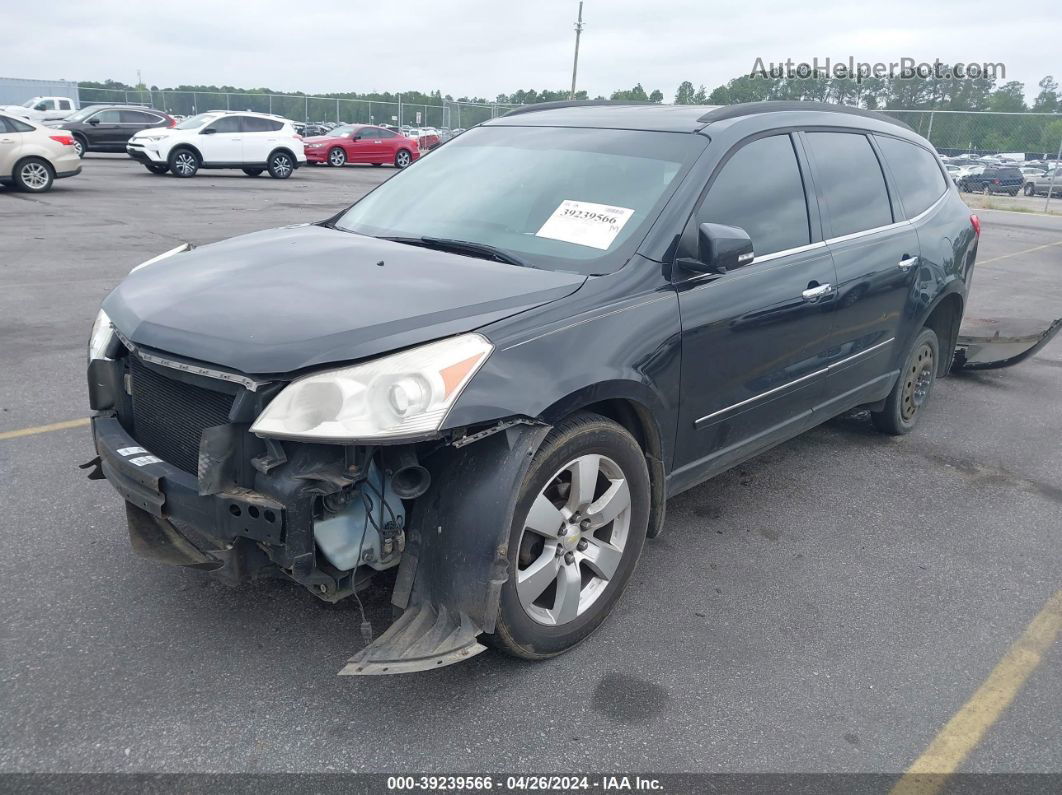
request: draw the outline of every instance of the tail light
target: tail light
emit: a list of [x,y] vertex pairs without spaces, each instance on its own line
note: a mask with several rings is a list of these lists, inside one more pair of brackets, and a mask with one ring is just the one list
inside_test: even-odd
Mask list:
[[169,118],[168,121],[167,127],[171,128],[176,127],[177,121],[173,118]]
[[1000,184],[1001,184],[1000,180],[997,178],[995,179],[993,179],[993,184],[999,185]]
[[72,136],[66,135],[50,135],[49,138],[65,146],[74,146],[74,140]]
[[294,140],[300,141],[304,141],[303,136],[302,136],[298,134],[295,134],[292,136]]
[[981,223],[978,216],[975,214],[971,214],[970,218],[970,222],[973,229],[975,233],[975,237],[979,239],[981,232]]

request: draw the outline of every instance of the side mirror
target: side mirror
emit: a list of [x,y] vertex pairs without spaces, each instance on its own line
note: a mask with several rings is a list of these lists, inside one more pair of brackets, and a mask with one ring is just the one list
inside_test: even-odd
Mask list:
[[743,228],[710,223],[701,223],[698,228],[698,253],[696,259],[683,258],[678,263],[687,270],[702,273],[724,274],[730,271],[751,264],[754,259],[754,247],[748,234]]
[[199,134],[207,135],[212,134],[216,134],[217,132],[216,128],[209,127],[205,129]]
[[94,126],[98,125],[100,122],[98,118],[91,118],[93,119],[89,119],[87,123]]

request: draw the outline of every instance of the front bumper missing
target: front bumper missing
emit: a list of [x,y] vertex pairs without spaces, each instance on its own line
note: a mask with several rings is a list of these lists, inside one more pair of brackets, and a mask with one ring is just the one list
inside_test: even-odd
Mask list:
[[1051,341],[1062,328],[1062,317],[1049,324],[1033,320],[1010,318],[998,318],[990,319],[968,318],[963,321],[957,340],[952,371],[997,369],[1013,366],[1033,356]]

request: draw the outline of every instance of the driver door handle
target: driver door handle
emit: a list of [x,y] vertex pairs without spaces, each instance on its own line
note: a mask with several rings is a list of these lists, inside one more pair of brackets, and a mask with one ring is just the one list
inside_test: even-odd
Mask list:
[[824,297],[830,294],[833,290],[832,285],[828,283],[824,283],[814,287],[810,287],[802,292],[802,297],[804,301],[811,303],[817,302]]
[[908,257],[906,256],[898,262],[898,266],[901,271],[907,272],[917,263],[919,258],[918,256]]

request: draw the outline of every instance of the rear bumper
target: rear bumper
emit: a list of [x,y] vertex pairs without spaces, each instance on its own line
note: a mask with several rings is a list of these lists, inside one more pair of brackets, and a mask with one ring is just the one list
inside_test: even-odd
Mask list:
[[79,164],[72,169],[61,171],[56,170],[55,178],[58,179],[66,178],[75,176],[81,173],[82,169],[81,165]]

